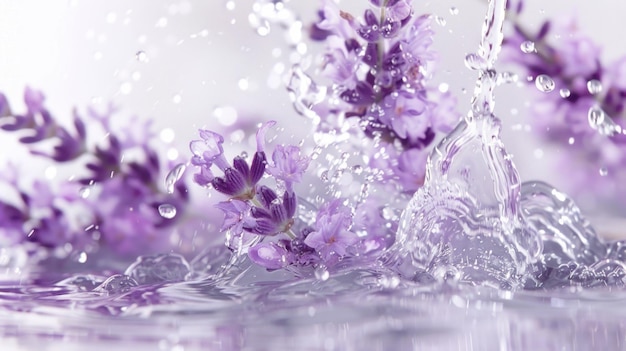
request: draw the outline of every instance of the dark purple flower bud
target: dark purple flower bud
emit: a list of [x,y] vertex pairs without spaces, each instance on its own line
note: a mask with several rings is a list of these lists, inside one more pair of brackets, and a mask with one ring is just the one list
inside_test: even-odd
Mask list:
[[296,209],[297,205],[297,202],[295,193],[291,192],[285,191],[283,195],[283,205],[285,209],[287,218],[292,218],[295,214]]
[[247,189],[245,180],[242,175],[238,171],[234,169],[229,167],[224,171],[224,177],[215,177],[212,182],[212,184],[216,190],[224,194],[235,197],[243,195]]
[[365,23],[357,30],[358,34],[364,39],[369,42],[374,42],[378,40],[380,36],[380,27],[379,22],[377,17],[372,10],[369,9],[365,11],[364,17]]
[[267,162],[265,152],[261,151],[257,151],[254,155],[250,169],[250,174],[249,178],[251,186],[257,184],[262,177],[265,172]]
[[264,208],[269,208],[270,204],[276,200],[277,199],[277,195],[273,190],[266,186],[260,186],[257,190],[257,194],[256,196],[258,200]]
[[358,82],[355,89],[350,89],[345,91],[340,94],[340,98],[344,101],[353,105],[362,106],[372,104],[375,100],[375,93],[371,85],[364,82]]
[[250,179],[250,171],[249,167],[247,163],[242,157],[238,156],[234,158],[233,163],[233,168],[239,172],[245,180],[246,179]]
[[278,228],[276,224],[272,219],[266,218],[260,218],[256,220],[255,226],[251,228],[251,232],[258,235],[267,235],[271,236],[277,234],[278,234]]
[[363,62],[371,67],[376,67],[378,62],[378,44],[376,43],[368,43],[365,50],[362,60]]

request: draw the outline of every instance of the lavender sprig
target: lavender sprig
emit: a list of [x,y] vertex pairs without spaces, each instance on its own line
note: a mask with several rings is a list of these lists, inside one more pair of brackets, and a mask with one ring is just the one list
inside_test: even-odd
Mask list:
[[[296,193],[296,186],[301,182],[310,162],[310,157],[303,155],[299,147],[294,145],[277,145],[272,152],[272,162],[266,161],[264,137],[266,130],[276,123],[271,121],[262,125],[257,132],[257,150],[250,165],[240,156],[235,157],[231,165],[224,156],[222,136],[212,131],[200,130],[200,139],[191,141],[190,148],[193,154],[192,163],[199,168],[193,179],[201,186],[209,186],[229,198],[215,205],[224,215],[222,230],[227,232],[227,245],[239,254],[247,253],[249,258],[255,263],[271,270],[287,267],[301,267],[314,266],[332,267],[344,258],[366,254],[383,246],[370,244],[371,237],[360,238],[352,229],[353,210],[344,204],[342,199],[333,200],[318,209],[315,221],[310,225],[299,217],[297,213],[299,198]],[[272,187],[261,183],[263,173],[274,180],[276,186]],[[214,166],[225,175],[216,177],[213,173]]]
[[[18,140],[27,146],[34,155],[41,156],[57,163],[79,162],[84,159],[89,175],[62,183],[60,192],[38,181],[33,190],[24,190],[16,179],[8,180],[8,184],[18,192],[21,204],[1,203],[8,213],[0,223],[4,236],[16,236],[15,244],[26,240],[51,249],[66,247],[95,253],[98,249],[120,256],[154,253],[170,249],[169,234],[176,219],[160,215],[158,208],[164,204],[176,208],[179,213],[184,213],[189,199],[185,185],[181,182],[172,187],[172,192],[161,190],[162,162],[148,139],[138,143],[122,139],[109,129],[108,121],[115,110],[111,109],[103,116],[93,116],[108,134],[106,145],[91,146],[86,120],[74,110],[73,131],[59,124],[44,104],[45,97],[41,92],[27,88],[24,95],[27,111],[23,114],[13,114],[5,96],[0,93],[0,128],[6,131],[23,134]],[[141,155],[131,160],[124,160],[123,155],[131,149]],[[41,151],[45,141],[55,143],[52,153]]]
[[386,179],[395,180],[403,191],[412,192],[422,185],[425,167],[402,167],[402,159],[415,157],[419,153],[427,154],[427,148],[434,140],[437,132],[449,132],[461,116],[454,110],[455,100],[449,92],[443,93],[427,86],[437,54],[431,48],[433,32],[430,27],[430,15],[415,16],[409,0],[399,0],[371,1],[372,8],[366,10],[361,20],[341,10],[334,0],[324,0],[322,4],[319,21],[312,26],[310,34],[312,39],[324,42],[327,46],[321,74],[332,81],[332,85],[328,90],[333,92],[332,96],[337,102],[327,101],[327,106],[316,107],[324,128],[339,116],[347,118],[358,118],[366,136],[375,140],[392,150],[389,157],[382,158],[385,164],[371,164],[386,174]]

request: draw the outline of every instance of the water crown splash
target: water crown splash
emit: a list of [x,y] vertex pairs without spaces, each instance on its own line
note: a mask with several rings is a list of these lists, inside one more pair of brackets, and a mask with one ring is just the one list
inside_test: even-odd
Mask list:
[[506,0],[490,0],[487,14],[482,30],[482,37],[477,53],[466,56],[466,65],[479,73],[472,100],[471,109],[465,118],[433,151],[428,160],[425,184],[415,195],[404,212],[390,257],[398,266],[401,274],[409,277],[421,275],[425,271],[440,279],[449,279],[504,288],[514,288],[521,285],[541,251],[541,241],[525,224],[520,208],[521,185],[517,171],[499,136],[501,127],[500,121],[494,114],[494,90],[498,81],[498,75],[493,67],[500,51],[503,37],[502,29],[505,17]]

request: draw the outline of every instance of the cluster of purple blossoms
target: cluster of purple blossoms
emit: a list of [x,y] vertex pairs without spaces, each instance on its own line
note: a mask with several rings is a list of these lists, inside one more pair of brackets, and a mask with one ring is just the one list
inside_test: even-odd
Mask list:
[[[181,181],[167,189],[163,189],[164,170],[172,165],[162,163],[156,149],[150,145],[150,140],[128,140],[117,135],[108,128],[113,108],[102,116],[91,110],[87,119],[74,110],[73,127],[69,128],[59,124],[44,104],[45,97],[42,92],[27,88],[24,94],[26,113],[18,114],[13,112],[4,94],[0,93],[0,129],[19,134],[19,142],[28,146],[31,153],[57,163],[77,162],[86,166],[86,174],[54,184],[44,180],[35,180],[33,186],[25,186],[18,175],[4,177],[4,182],[17,192],[16,200],[7,198],[0,201],[0,234],[2,242],[18,244],[28,241],[49,249],[66,248],[66,255],[72,252],[106,253],[121,257],[133,258],[138,254],[146,254],[169,251],[174,247],[169,239],[176,218],[160,213],[159,208],[165,205],[183,213],[188,202],[187,188]],[[95,144],[86,127],[92,120],[98,122],[108,135],[106,143]],[[52,152],[41,151],[52,144]],[[129,154],[139,155],[130,160]]]
[[366,136],[380,141],[386,149],[389,157],[381,158],[373,157],[371,166],[384,172],[386,180],[395,180],[402,191],[413,192],[423,184],[427,148],[434,140],[437,132],[449,132],[458,121],[460,116],[454,109],[456,101],[448,91],[444,93],[427,85],[437,56],[431,47],[434,33],[430,27],[430,15],[415,16],[410,0],[370,0],[372,8],[366,10],[363,17],[359,19],[348,13],[341,11],[335,0],[323,0],[322,8],[319,12],[319,21],[312,26],[310,35],[312,39],[324,42],[327,47],[321,74],[331,80],[335,99],[319,111],[320,118],[330,120],[339,115],[345,118],[358,118]]
[[[623,132],[626,127],[626,106],[623,101],[626,94],[626,56],[608,65],[601,62],[601,49],[593,40],[580,31],[574,19],[568,18],[557,21],[545,21],[536,32],[529,31],[513,20],[512,33],[504,39],[503,59],[523,68],[527,76],[533,100],[531,107],[534,128],[546,142],[562,147],[564,156],[557,169],[568,169],[568,190],[588,199],[616,200],[626,193],[626,168],[626,137]],[[517,18],[523,8],[521,1],[515,10]]]
[[[201,186],[210,186],[218,192],[226,195],[228,199],[215,205],[224,213],[222,230],[227,232],[227,246],[234,251],[247,252],[249,258],[255,263],[270,270],[288,267],[321,266],[330,267],[347,257],[354,256],[371,251],[371,246],[382,247],[366,243],[352,230],[354,216],[350,207],[344,204],[344,200],[338,199],[330,201],[319,209],[314,223],[308,224],[297,216],[298,197],[293,186],[301,182],[310,162],[310,158],[302,154],[299,147],[292,145],[277,145],[272,152],[271,162],[266,158],[264,137],[267,129],[276,123],[271,121],[260,126],[256,136],[257,149],[250,163],[240,156],[236,156],[230,164],[225,157],[223,147],[224,139],[220,134],[207,130],[200,130],[200,139],[191,141],[192,164],[199,168],[193,179]],[[275,180],[277,187],[273,188],[260,183],[264,175]],[[224,175],[218,176],[213,174],[214,166]]]

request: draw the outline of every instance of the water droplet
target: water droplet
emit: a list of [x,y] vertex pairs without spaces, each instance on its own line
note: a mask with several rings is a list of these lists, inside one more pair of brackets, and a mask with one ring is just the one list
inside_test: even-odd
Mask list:
[[327,269],[324,265],[321,265],[317,267],[314,272],[316,279],[317,279],[321,281],[325,281],[329,279],[330,275],[329,271]]
[[352,168],[353,173],[357,175],[360,175],[363,171],[363,167],[360,165],[354,165]]
[[464,62],[466,67],[472,70],[485,70],[487,67],[487,62],[480,56],[474,53],[470,53],[465,56],[465,58]]
[[79,196],[84,199],[88,198],[90,196],[91,192],[91,188],[90,186],[86,186],[79,189]]
[[231,10],[230,11],[234,10],[236,6],[235,5],[235,1],[231,0],[226,2],[226,6],[227,10]]
[[453,6],[452,6],[449,11],[451,11],[449,12],[453,15],[458,15],[459,11],[457,7]]
[[146,53],[143,51],[138,51],[135,55],[136,60],[140,62],[147,62],[148,58]]
[[448,23],[446,21],[443,17],[437,16],[435,18],[436,23],[443,27],[444,26]]
[[553,79],[549,76],[544,74],[540,74],[542,75],[537,76],[535,80],[535,84],[538,90],[542,91],[543,92],[550,92],[554,90],[555,88],[555,83]]
[[608,169],[605,167],[603,167],[599,169],[599,172],[600,176],[607,176],[608,172]]
[[78,257],[78,262],[80,263],[84,263],[86,262],[88,257],[86,253],[85,252],[81,252]]
[[594,95],[598,94],[602,91],[603,87],[601,82],[595,79],[594,79],[587,81],[587,88],[589,92],[589,93]]
[[594,106],[589,109],[588,114],[588,121],[590,126],[594,129],[596,129],[604,123],[605,119],[605,115],[604,111],[600,108],[596,106]]
[[562,98],[568,98],[571,94],[570,90],[566,88],[563,88],[559,90],[559,93]]
[[574,137],[570,137],[568,140],[569,145],[573,145],[575,143],[575,139]]
[[176,207],[170,204],[160,204],[158,208],[159,213],[163,218],[170,219],[174,218],[176,215],[177,211]]
[[531,53],[535,52],[535,43],[531,41],[525,41],[520,44],[520,48],[522,52],[527,53]]
[[244,78],[241,78],[238,82],[238,87],[243,91],[245,91],[249,89],[249,83],[248,79]]
[[175,104],[179,104],[182,100],[182,98],[180,94],[175,94],[172,98],[172,102]]
[[186,165],[183,163],[181,163],[177,165],[166,175],[165,182],[167,192],[171,195],[174,191],[174,187],[177,181],[179,181],[184,173],[186,169]]
[[132,90],[132,84],[129,82],[125,82],[120,85],[120,92],[125,95],[129,95]]

